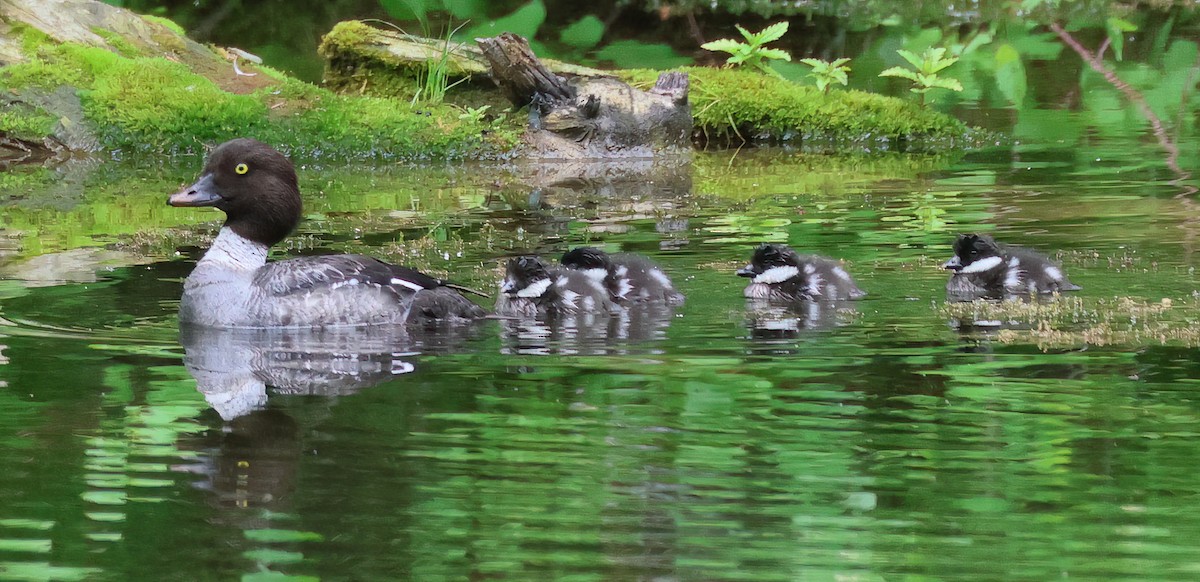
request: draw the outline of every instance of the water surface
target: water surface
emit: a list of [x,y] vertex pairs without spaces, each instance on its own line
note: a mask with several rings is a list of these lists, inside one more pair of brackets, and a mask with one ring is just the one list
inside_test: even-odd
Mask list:
[[[200,159],[85,165],[21,173],[25,186],[7,189],[0,255],[0,579],[103,579],[228,578],[601,580],[1190,579],[1200,573],[1200,487],[1192,477],[1200,419],[1196,343],[1143,337],[1100,346],[1073,335],[1051,342],[1016,322],[1008,335],[947,316],[941,269],[957,232],[981,232],[1046,251],[1061,260],[1089,310],[1123,296],[1149,305],[1171,299],[1176,329],[1196,319],[1196,207],[1156,143],[1137,130],[1076,140],[1024,142],[965,154],[816,156],[785,150],[718,151],[650,176],[511,167],[301,167],[307,216],[298,233],[273,256],[354,251],[385,257],[493,289],[501,260],[518,253],[557,254],[579,243],[647,254],[662,264],[689,298],[675,311],[643,310],[617,322],[580,320],[567,330],[488,321],[468,331],[405,337],[394,333],[250,334],[179,332],[176,315],[180,285],[217,225],[213,211],[166,208],[163,196],[198,171]],[[767,315],[748,309],[733,271],[765,240],[843,259],[870,296],[852,306]],[[1066,332],[1090,326],[1086,314]],[[1058,121],[1086,122],[1059,111]]]

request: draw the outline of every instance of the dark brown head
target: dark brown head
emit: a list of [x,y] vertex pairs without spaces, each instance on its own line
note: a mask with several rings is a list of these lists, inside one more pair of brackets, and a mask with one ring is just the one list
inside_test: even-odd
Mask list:
[[196,182],[169,197],[168,204],[179,207],[198,206],[214,206],[227,214],[225,225],[244,238],[270,246],[282,241],[298,224],[302,215],[302,205],[294,166],[287,157],[264,143],[249,138],[240,138],[223,143],[212,151],[205,166]]

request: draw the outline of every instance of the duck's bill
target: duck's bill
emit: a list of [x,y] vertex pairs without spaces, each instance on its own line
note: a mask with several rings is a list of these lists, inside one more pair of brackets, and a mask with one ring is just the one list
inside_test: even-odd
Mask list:
[[755,277],[762,273],[760,273],[755,271],[753,267],[749,265],[737,270],[736,273],[737,276],[746,277]]
[[216,205],[222,200],[215,190],[215,185],[211,174],[205,174],[196,182],[169,196],[168,205],[178,207],[199,207]]
[[957,271],[962,269],[962,264],[960,259],[956,254],[954,257],[942,264],[942,268],[944,269]]

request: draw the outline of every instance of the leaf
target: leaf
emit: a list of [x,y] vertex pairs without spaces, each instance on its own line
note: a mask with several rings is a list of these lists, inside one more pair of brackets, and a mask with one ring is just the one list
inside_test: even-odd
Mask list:
[[799,60],[800,63],[806,64],[816,69],[826,66],[827,64],[826,62],[819,59],[811,58],[804,58]]
[[707,50],[717,52],[715,51],[725,52],[733,54],[737,54],[741,48],[746,46],[745,44],[733,39],[721,39],[702,44],[701,47]]
[[880,72],[878,76],[883,77],[901,77],[915,82],[918,81],[917,73],[905,68],[896,66],[898,67],[892,67],[881,72]]
[[843,66],[847,63],[850,62],[851,58],[838,58],[830,63],[830,67],[836,69],[844,67],[847,72],[851,68]]
[[604,23],[594,15],[587,15],[575,22],[563,28],[560,34],[560,40],[565,44],[582,49],[588,49],[598,45],[604,33]]
[[848,85],[848,77],[845,70],[835,70],[831,72],[831,77],[837,81],[842,85]]
[[735,27],[750,45],[755,46],[761,44],[758,40],[757,35],[751,33],[740,25],[735,24]]
[[789,25],[789,21],[783,21],[769,26],[760,31],[757,36],[759,44],[764,44],[778,40],[788,31]]
[[766,48],[762,48],[757,51],[761,58],[789,61],[791,60],[791,55],[785,51],[780,49]]
[[1108,38],[1112,46],[1116,58],[1119,62],[1123,60],[1123,53],[1124,37],[1126,32],[1132,32],[1138,30],[1136,25],[1118,17],[1111,17],[1106,20],[1105,27]]
[[946,59],[942,59],[934,62],[932,66],[927,72],[932,73],[936,73],[956,63],[959,59],[956,57]]
[[963,90],[961,83],[956,78],[944,78],[932,76],[927,79],[926,85],[930,88],[943,88],[959,92]]
[[913,53],[903,49],[898,49],[897,53],[916,68],[920,68],[923,63],[923,58]]
[[1023,103],[1027,88],[1027,81],[1026,72],[1018,52],[1010,43],[1004,43],[997,48],[994,56],[996,84],[1002,94],[1015,105],[1019,106]]

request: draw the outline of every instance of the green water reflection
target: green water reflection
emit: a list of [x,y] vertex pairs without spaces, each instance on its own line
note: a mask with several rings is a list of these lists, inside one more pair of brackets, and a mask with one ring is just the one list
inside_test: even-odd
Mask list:
[[[445,273],[482,288],[495,285],[499,259],[586,243],[652,255],[673,275],[689,301],[675,311],[549,333],[488,322],[465,334],[436,337],[250,337],[180,333],[175,318],[180,284],[217,224],[215,214],[165,208],[162,195],[193,175],[199,160],[36,171],[5,189],[0,269],[0,579],[43,580],[209,578],[694,580],[895,579],[1190,579],[1200,571],[1200,490],[1191,473],[1200,429],[1200,357],[1189,342],[1043,345],[949,322],[940,310],[945,274],[938,269],[958,231],[981,231],[1057,253],[1087,302],[1118,296],[1178,302],[1178,324],[1195,320],[1197,212],[1156,146],[1132,133],[1065,143],[1023,143],[951,156],[862,155],[829,158],[788,151],[713,152],[650,177],[604,169],[583,180],[577,167],[301,168],[308,215],[297,236],[277,256],[334,251],[368,252]],[[870,296],[850,309],[795,313],[789,325],[754,327],[733,272],[764,239],[844,258]],[[1194,159],[1197,142],[1184,140],[1181,160]]]

